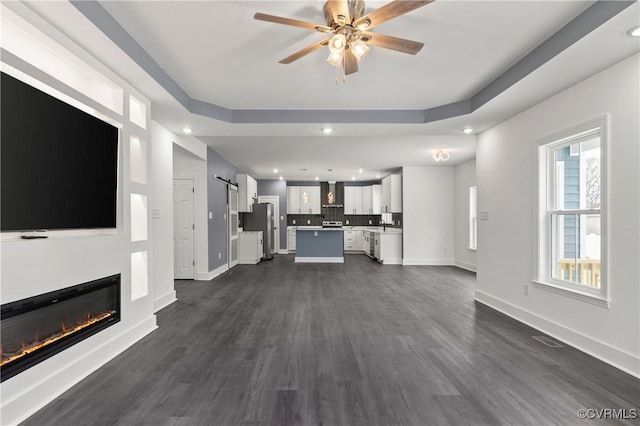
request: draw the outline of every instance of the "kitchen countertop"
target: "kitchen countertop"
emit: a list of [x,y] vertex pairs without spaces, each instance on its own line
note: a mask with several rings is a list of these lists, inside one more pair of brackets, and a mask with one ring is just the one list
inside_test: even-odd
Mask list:
[[337,231],[335,230],[346,231],[352,230],[359,231],[366,231],[375,233],[396,234],[403,234],[403,228],[388,228],[384,231],[382,226],[344,226],[341,228],[324,228],[321,226],[312,226],[308,225],[306,226],[287,226],[287,230],[310,230]]

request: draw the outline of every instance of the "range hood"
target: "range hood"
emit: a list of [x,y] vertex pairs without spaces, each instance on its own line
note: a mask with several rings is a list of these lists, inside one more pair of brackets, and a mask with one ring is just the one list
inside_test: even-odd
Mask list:
[[326,197],[324,197],[322,207],[327,208],[343,208],[343,205],[338,203],[338,200],[342,197],[339,197],[336,191],[336,181],[329,181],[328,184],[329,188]]

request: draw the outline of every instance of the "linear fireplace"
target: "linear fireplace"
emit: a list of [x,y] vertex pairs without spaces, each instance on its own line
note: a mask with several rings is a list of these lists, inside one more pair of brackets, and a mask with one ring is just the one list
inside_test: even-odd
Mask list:
[[107,277],[22,300],[1,305],[0,320],[1,359],[0,364],[0,382],[19,373],[102,330],[120,321],[120,274]]

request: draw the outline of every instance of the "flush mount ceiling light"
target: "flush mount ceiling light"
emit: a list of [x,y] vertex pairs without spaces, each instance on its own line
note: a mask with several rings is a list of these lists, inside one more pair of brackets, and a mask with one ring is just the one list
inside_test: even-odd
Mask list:
[[328,0],[324,6],[326,25],[313,23],[260,13],[254,14],[254,19],[262,21],[298,27],[327,34],[327,37],[306,47],[279,61],[282,64],[289,64],[327,45],[330,52],[327,61],[333,66],[342,68],[346,81],[346,75],[358,72],[358,63],[366,57],[370,50],[370,46],[374,46],[414,55],[418,53],[424,45],[423,43],[376,33],[369,31],[374,27],[433,2],[435,0],[409,1],[395,0],[366,14],[364,0]]
[[188,127],[183,127],[185,128],[182,128],[183,133],[187,134],[191,134],[192,133],[192,129]]
[[329,127],[325,127],[321,129],[322,132],[326,134],[329,134],[333,132],[333,128]]
[[445,161],[449,160],[450,156],[450,154],[444,151],[440,150],[433,154],[433,156],[436,162]]
[[640,25],[630,29],[628,32],[629,35],[633,37],[640,37]]
[[464,132],[462,133],[469,134],[473,133],[474,129],[472,128],[464,128],[462,131]]

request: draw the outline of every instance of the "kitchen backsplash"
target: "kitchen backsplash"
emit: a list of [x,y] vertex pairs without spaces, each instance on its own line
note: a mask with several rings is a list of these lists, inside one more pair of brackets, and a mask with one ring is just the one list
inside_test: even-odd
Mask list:
[[[323,221],[342,221],[344,226],[382,226],[382,215],[343,215],[341,209],[329,208],[330,214],[319,215],[287,214],[287,226],[321,226]],[[391,220],[394,224],[388,223],[385,226],[395,228],[402,228],[402,213],[394,213]]]

